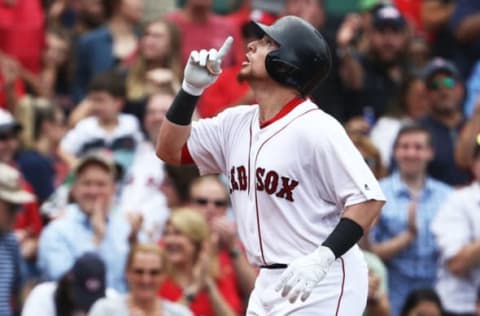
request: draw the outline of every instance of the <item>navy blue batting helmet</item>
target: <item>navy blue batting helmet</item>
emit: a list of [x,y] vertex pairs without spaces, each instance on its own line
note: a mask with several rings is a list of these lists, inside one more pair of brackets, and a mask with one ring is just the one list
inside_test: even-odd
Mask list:
[[299,91],[302,96],[308,95],[321,81],[325,79],[329,72],[332,64],[330,50],[323,36],[312,25],[300,18],[295,16],[286,16],[281,18],[270,26],[255,22],[251,22],[256,28],[258,37],[263,37],[265,34],[272,38],[280,47],[272,51],[266,56],[265,66],[268,73],[274,80],[284,85],[292,87]]

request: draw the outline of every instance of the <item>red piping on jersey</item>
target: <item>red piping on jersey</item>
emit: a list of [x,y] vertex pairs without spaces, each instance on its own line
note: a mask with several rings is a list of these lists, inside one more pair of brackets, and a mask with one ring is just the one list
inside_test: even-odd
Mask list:
[[185,165],[190,164],[194,164],[194,162],[193,158],[192,158],[188,148],[188,147],[186,142],[182,148],[181,157],[181,164]]
[[[251,154],[251,150],[253,133],[252,129],[254,120],[253,116],[252,118],[249,131],[249,137],[250,135],[249,141],[248,160],[247,173],[248,171],[248,180],[249,178],[247,185],[247,195],[251,194],[250,193],[250,185],[251,181],[250,164],[251,159],[250,158]],[[256,175],[255,174],[253,178],[254,180],[256,179]]]
[[303,102],[305,101],[305,100],[299,97],[295,97],[282,107],[280,111],[274,116],[268,120],[264,121],[265,122],[260,122],[260,127],[261,129],[271,124],[280,119],[286,115],[290,112],[297,106]]
[[[287,127],[294,121],[304,115],[310,112],[315,111],[320,109],[316,108],[315,109],[311,109],[301,114],[294,118],[284,126],[277,131],[263,142],[258,149],[255,158],[255,169],[256,171],[257,162],[259,153],[263,146],[271,139]],[[257,226],[261,254],[264,264],[268,264],[265,259],[263,249],[263,245],[261,235],[260,223],[259,212],[258,204],[257,191],[255,186],[255,204],[256,208]]]
[[342,266],[342,281],[340,294],[337,305],[335,316],[338,316],[339,311],[341,302],[343,296],[345,280],[345,266],[344,261],[342,257],[338,258],[340,259]]

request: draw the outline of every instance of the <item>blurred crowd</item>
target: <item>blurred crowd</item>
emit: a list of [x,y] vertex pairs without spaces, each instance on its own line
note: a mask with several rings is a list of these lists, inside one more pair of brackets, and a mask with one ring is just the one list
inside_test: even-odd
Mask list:
[[321,0],[0,0],[0,315],[132,315],[168,315],[223,316],[244,314],[258,269],[246,261],[246,252],[237,236],[234,213],[229,204],[230,179],[224,175],[199,176],[197,167],[166,165],[155,156],[156,135],[182,80],[183,68],[191,50],[219,48],[228,35],[234,36],[234,47],[223,61],[223,71],[216,82],[200,97],[194,118],[210,118],[230,106],[255,103],[255,97],[247,84],[236,79],[250,41],[257,37],[249,22],[253,20],[269,25],[283,15],[296,15],[310,22],[323,34],[330,46],[333,66],[326,80],[309,96],[320,108],[340,121],[380,183],[388,200],[377,222],[360,243],[369,267],[369,290],[366,316],[480,316],[480,1],[468,0],[366,0],[346,1],[342,12],[331,7],[342,7],[341,1]]

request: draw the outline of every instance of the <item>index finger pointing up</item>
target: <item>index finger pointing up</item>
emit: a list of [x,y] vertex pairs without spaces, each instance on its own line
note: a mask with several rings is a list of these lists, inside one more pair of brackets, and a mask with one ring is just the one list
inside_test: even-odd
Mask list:
[[229,51],[230,50],[233,43],[233,38],[232,36],[228,36],[222,46],[219,50],[217,56],[217,60],[222,60]]

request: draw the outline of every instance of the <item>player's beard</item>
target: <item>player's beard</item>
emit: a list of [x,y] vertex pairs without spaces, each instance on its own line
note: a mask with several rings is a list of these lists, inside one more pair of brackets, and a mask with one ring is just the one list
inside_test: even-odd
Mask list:
[[254,79],[254,75],[252,73],[251,69],[247,69],[246,67],[242,67],[237,74],[237,81],[241,83],[246,82],[248,82]]

